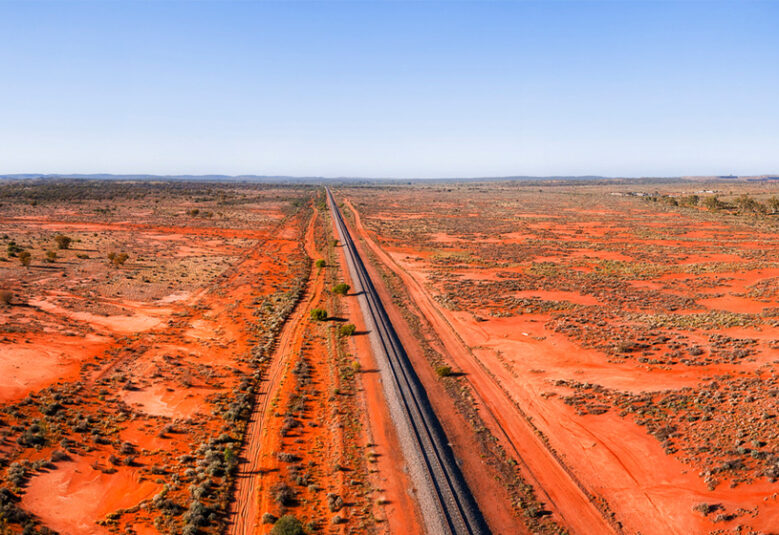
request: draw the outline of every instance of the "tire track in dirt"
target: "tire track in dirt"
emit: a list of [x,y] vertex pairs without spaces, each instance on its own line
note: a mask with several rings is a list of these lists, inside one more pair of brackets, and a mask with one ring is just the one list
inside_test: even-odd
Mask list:
[[[270,364],[262,381],[266,386],[258,394],[246,432],[245,444],[242,450],[240,463],[237,471],[235,488],[229,514],[227,535],[249,535],[255,532],[260,510],[258,495],[260,476],[259,462],[262,443],[264,423],[272,400],[290,356],[296,351],[299,351],[309,312],[312,306],[321,296],[324,286],[324,274],[321,270],[313,271],[315,277],[308,281],[303,297],[283,327]],[[306,232],[305,247],[312,263],[315,249],[313,237],[317,214],[315,210]]]

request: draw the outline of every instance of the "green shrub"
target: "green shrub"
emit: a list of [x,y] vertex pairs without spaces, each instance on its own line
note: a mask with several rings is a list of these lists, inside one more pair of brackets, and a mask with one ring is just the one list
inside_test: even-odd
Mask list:
[[449,366],[442,365],[444,366],[438,366],[435,370],[436,374],[440,377],[446,377],[451,375],[452,373],[452,368]]
[[315,263],[315,266],[320,269],[326,267],[326,263],[325,260],[321,259],[317,259]]
[[333,287],[333,293],[339,295],[346,295],[350,289],[350,285],[349,285],[345,283],[339,283]]
[[324,321],[328,318],[328,314],[325,310],[318,308],[314,308],[316,309],[312,309],[310,315],[313,320],[318,321]]
[[271,535],[306,535],[301,522],[295,516],[288,514],[281,517],[274,525],[271,531]]
[[348,336],[352,336],[355,332],[357,327],[353,324],[349,323],[350,324],[345,324],[340,326],[339,331],[339,335],[343,337]]

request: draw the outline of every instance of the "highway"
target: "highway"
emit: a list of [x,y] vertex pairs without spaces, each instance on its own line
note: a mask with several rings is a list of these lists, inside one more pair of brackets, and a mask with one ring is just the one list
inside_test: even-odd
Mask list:
[[382,380],[390,411],[395,423],[412,480],[416,486],[417,496],[425,525],[429,535],[480,535],[489,533],[489,529],[458,466],[445,434],[431,406],[427,396],[390,321],[383,305],[368,275],[330,189],[326,188],[328,202],[340,241],[343,245],[347,263],[366,323],[370,330],[371,342],[382,376]]

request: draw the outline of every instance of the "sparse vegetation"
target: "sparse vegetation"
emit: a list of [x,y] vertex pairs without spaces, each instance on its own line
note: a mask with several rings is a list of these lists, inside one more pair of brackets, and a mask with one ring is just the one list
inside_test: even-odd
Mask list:
[[30,266],[32,256],[30,252],[26,251],[23,250],[18,253],[18,257],[21,264],[26,267]]
[[302,523],[293,515],[288,514],[281,517],[274,525],[271,531],[271,535],[305,535]]
[[124,265],[129,258],[128,254],[123,252],[117,253],[112,251],[108,253],[107,257],[111,264],[117,267]]
[[335,285],[332,290],[334,294],[339,295],[346,295],[350,289],[350,285],[349,285],[345,283],[340,283],[336,285]]
[[323,309],[317,308],[311,309],[310,316],[312,320],[319,321],[324,321],[328,319],[328,312]]
[[436,374],[440,377],[447,377],[451,375],[452,373],[452,369],[450,366],[444,365],[440,365],[442,366],[437,366],[435,369]]
[[59,234],[54,238],[58,248],[62,250],[69,249],[72,242],[72,238],[63,234]]
[[357,328],[354,324],[348,323],[340,326],[339,329],[339,335],[343,337],[353,336]]

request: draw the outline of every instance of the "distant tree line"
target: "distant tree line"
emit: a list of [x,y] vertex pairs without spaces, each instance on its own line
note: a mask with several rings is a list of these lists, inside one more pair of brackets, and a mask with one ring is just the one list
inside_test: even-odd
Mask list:
[[729,212],[741,214],[768,215],[779,214],[779,199],[775,196],[766,199],[762,202],[746,194],[741,195],[728,200],[723,200],[717,195],[700,196],[696,194],[677,196],[655,194],[644,198],[648,201],[673,206],[696,208],[704,208],[709,211],[716,212]]

